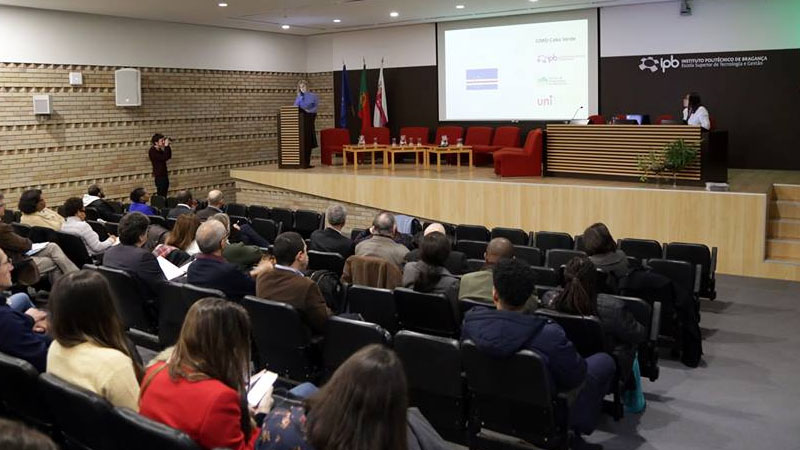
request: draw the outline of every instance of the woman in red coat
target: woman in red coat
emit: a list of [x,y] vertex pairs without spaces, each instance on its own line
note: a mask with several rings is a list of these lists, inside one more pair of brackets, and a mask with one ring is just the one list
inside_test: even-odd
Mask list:
[[[206,298],[195,303],[188,312],[177,343],[167,362],[159,362],[149,368],[142,383],[140,403],[140,414],[187,433],[198,445],[205,449],[224,448],[235,450],[253,449],[259,430],[253,419],[253,415],[246,401],[250,356],[250,323],[248,315],[242,306],[222,299]],[[263,399],[258,412],[268,412],[270,402]],[[270,391],[264,399],[272,399]]]

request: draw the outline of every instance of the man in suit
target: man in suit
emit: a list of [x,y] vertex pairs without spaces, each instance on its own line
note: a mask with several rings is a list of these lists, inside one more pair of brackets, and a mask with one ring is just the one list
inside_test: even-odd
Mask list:
[[93,207],[97,212],[99,218],[107,221],[114,222],[116,219],[116,215],[113,208],[104,198],[105,196],[102,189],[99,185],[94,184],[88,187],[87,193],[82,197],[83,207]]
[[156,298],[166,279],[154,255],[142,247],[147,241],[147,234],[149,223],[147,216],[139,212],[127,213],[120,221],[118,228],[118,238],[121,245],[114,246],[105,251],[103,258],[103,265],[115,269],[125,270],[138,281],[143,295],[150,299]]
[[341,233],[346,221],[347,211],[343,205],[336,204],[329,207],[326,211],[326,219],[328,223],[328,227],[323,230],[317,230],[312,233],[310,237],[310,244],[309,249],[316,251],[337,253],[346,259],[353,254],[354,246],[353,241]]
[[466,274],[461,277],[461,281],[458,298],[461,299],[466,298],[482,300],[488,303],[492,303],[493,283],[492,269],[498,261],[504,258],[514,258],[514,248],[512,243],[506,238],[499,237],[491,240],[488,245],[484,255],[485,259],[485,264],[482,270]]
[[300,316],[316,335],[323,332],[325,323],[332,314],[317,284],[302,274],[308,266],[308,258],[305,242],[297,232],[286,232],[277,237],[274,244],[273,251],[276,261],[274,270],[262,273],[257,279],[256,293],[258,297],[274,301],[283,302],[293,306],[298,312]]
[[225,226],[217,220],[208,220],[201,224],[196,233],[196,239],[201,252],[188,268],[187,283],[202,287],[221,290],[230,300],[239,300],[245,296],[255,294],[255,280],[258,275],[271,269],[272,265],[267,259],[263,259],[255,268],[248,273],[242,272],[237,266],[226,261],[223,256],[223,251],[227,244],[227,231]]
[[[448,256],[443,266],[451,273],[455,275],[463,274],[467,269],[467,256],[462,252],[452,250]],[[423,237],[428,235],[434,232],[438,232],[446,236],[446,233],[443,225],[439,223],[432,223],[423,231]],[[412,262],[419,261],[420,257],[420,249],[414,249],[405,256],[405,262]]]
[[218,190],[213,190],[208,193],[208,207],[197,212],[197,218],[203,221],[216,214],[223,213],[224,204],[224,195],[222,191]]
[[394,237],[396,233],[396,226],[394,216],[388,212],[382,212],[376,216],[370,229],[372,237],[362,241],[355,246],[355,255],[360,256],[371,256],[381,258],[391,262],[399,267],[403,266],[404,258],[409,251],[407,247],[394,241]]
[[181,190],[176,194],[177,205],[169,211],[168,218],[172,218],[177,219],[177,217],[183,214],[189,214],[194,213],[194,209],[196,205],[196,202],[193,198],[191,191],[187,190]]

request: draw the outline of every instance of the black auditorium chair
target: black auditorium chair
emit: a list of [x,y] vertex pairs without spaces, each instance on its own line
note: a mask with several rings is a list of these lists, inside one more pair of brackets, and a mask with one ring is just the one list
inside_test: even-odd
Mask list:
[[645,327],[647,335],[647,340],[639,345],[637,356],[639,364],[641,376],[647,378],[652,382],[656,381],[659,376],[660,369],[658,365],[659,355],[656,347],[660,330],[661,302],[655,301],[652,306],[643,300],[638,298],[621,296],[613,296],[616,298],[625,302],[625,308],[633,315],[635,319]]
[[398,287],[394,290],[394,294],[400,328],[440,336],[456,338],[460,336],[460,324],[461,320],[457,305],[453,305],[443,294],[423,293],[415,291],[411,289]]
[[11,224],[15,234],[25,238],[29,238],[31,233],[32,228],[30,225],[18,223],[19,222],[15,222]]
[[467,417],[466,382],[463,376],[459,343],[456,339],[428,335],[401,329],[394,337],[394,348],[403,363],[408,383],[410,405],[417,407],[444,439],[464,445],[466,441]]
[[519,245],[523,246],[528,245],[529,242],[527,233],[523,229],[512,228],[496,227],[491,229],[490,239],[501,237],[508,239],[514,246]]
[[125,213],[125,209],[123,204],[121,202],[112,200],[108,200],[107,203],[111,206],[114,211],[115,214],[123,215]]
[[542,252],[546,254],[548,250],[555,249],[565,249],[572,250],[574,247],[574,242],[572,236],[567,233],[561,232],[538,231],[534,235],[533,246],[539,248]]
[[117,236],[119,235],[118,230],[118,222],[106,222],[104,225],[107,232],[107,233],[112,235]]
[[523,350],[508,358],[496,358],[480,352],[471,340],[461,342],[462,362],[467,380],[469,411],[468,440],[472,449],[516,449],[531,448],[530,445],[515,445],[503,440],[493,432],[523,440],[539,448],[567,450],[569,442],[568,418],[569,414],[569,402],[566,394],[558,394],[552,388],[547,366],[542,357],[529,350]]
[[660,274],[668,278],[679,288],[691,293],[696,299],[700,288],[700,279],[702,272],[702,267],[698,265],[694,265],[689,262],[685,261],[662,259],[651,259],[646,261],[646,266],[652,271]]
[[15,213],[16,212],[9,209],[6,209],[2,218],[2,222],[8,224],[10,224],[16,221]]
[[475,307],[484,307],[492,309],[496,309],[495,304],[481,300],[476,299],[464,298],[460,298],[459,301],[459,307],[462,317],[466,312]]
[[150,205],[154,208],[158,209],[165,208],[166,206],[166,198],[163,196],[156,194],[152,194],[150,198]]
[[176,207],[178,203],[177,198],[175,197],[168,196],[166,199],[166,208],[171,208],[169,209]]
[[524,261],[533,266],[541,266],[543,262],[542,253],[538,248],[529,246],[519,245],[514,245],[514,254],[516,258]]
[[394,335],[398,329],[397,314],[393,291],[392,290],[356,285],[351,285],[347,288],[346,295],[346,302],[348,311],[352,313],[359,313],[367,322],[376,323]]
[[111,426],[110,431],[116,439],[116,450],[140,450],[147,449],[170,450],[201,450],[199,446],[192,440],[190,436],[183,432],[147,418],[127,408],[114,407],[110,418]]
[[149,317],[147,304],[150,299],[143,298],[138,282],[126,271],[102,266],[85,265],[84,268],[98,271],[108,282],[117,309],[130,338],[135,344],[154,350],[160,350],[161,348],[158,338],[154,318]]
[[535,281],[536,285],[551,286],[551,287],[560,286],[561,284],[560,272],[557,270],[550,267],[532,266],[531,265],[531,269],[534,274]]
[[582,251],[559,249],[552,249],[547,251],[545,261],[545,266],[558,270],[562,266],[567,264],[571,260],[576,257],[582,256],[586,256],[586,253]]
[[99,214],[96,208],[88,206],[87,205],[84,209],[86,214],[86,220],[96,220],[99,218]]
[[381,344],[388,347],[391,343],[391,335],[377,324],[334,316],[331,316],[326,323],[324,335],[322,357],[326,378],[331,376],[336,369],[348,358],[354,353],[363,347],[372,344]]
[[320,359],[319,350],[312,339],[310,330],[303,322],[295,308],[287,304],[263,299],[252,296],[246,296],[243,301],[243,305],[248,312],[252,323],[252,333],[259,360],[259,368],[265,368],[282,376],[298,382],[307,381],[317,382],[320,370],[319,365]]
[[103,241],[108,238],[108,232],[103,223],[96,221],[90,220],[85,221],[91,226],[92,230],[97,233],[100,240]]
[[247,216],[252,220],[257,219],[270,219],[270,210],[268,207],[259,205],[250,205],[247,209]]
[[[148,218],[150,222],[150,224],[154,225],[158,225],[168,229],[171,229],[171,227],[167,225],[167,218],[166,220],[163,216],[157,215],[147,215]],[[172,219],[174,225],[174,223],[175,219]]]
[[168,219],[164,219],[164,225],[161,226],[163,226],[168,230],[172,230],[177,222],[177,218],[166,218]]
[[645,261],[651,259],[658,259],[663,258],[663,249],[659,241],[646,239],[623,238],[618,241],[618,249],[623,251],[627,257],[633,257],[640,261]]
[[55,232],[56,238],[56,242],[67,257],[79,268],[86,264],[93,264],[93,259],[89,254],[81,238],[77,236],[59,231]]
[[53,414],[55,424],[62,437],[68,449],[93,450],[113,450],[117,448],[117,438],[111,430],[113,407],[106,399],[92,392],[65,381],[49,373],[40,375],[40,386],[46,403]]
[[581,251],[585,252],[586,250],[583,235],[576,235],[574,238],[574,247],[573,249],[577,251]]
[[351,234],[350,236],[351,240],[355,241],[360,235],[367,231],[367,230],[360,228],[354,228],[351,230]]
[[466,266],[465,273],[469,273],[478,271],[482,269],[485,264],[485,259],[481,258],[480,259],[476,258],[468,258],[466,262]]
[[50,228],[38,226],[32,226],[28,238],[34,243],[53,242],[57,242],[57,238],[56,231]]
[[214,289],[204,288],[187,284],[172,282],[167,282],[162,288],[159,294],[158,338],[161,346],[165,348],[174,345],[177,341],[182,326],[189,308],[198,300],[209,297],[226,298],[224,292]]
[[270,219],[281,225],[281,232],[294,231],[294,211],[286,208],[281,208],[275,207],[270,210]]
[[337,253],[331,252],[323,252],[312,250],[308,250],[308,269],[313,271],[320,270],[329,270],[341,276],[342,274],[345,263],[345,259]]
[[248,209],[246,205],[235,203],[230,203],[226,205],[224,209],[226,214],[230,216],[247,216]]
[[484,258],[486,250],[488,243],[487,241],[465,240],[456,240],[455,250],[463,253],[468,257],[466,258],[480,259]]
[[543,285],[537,284],[534,291],[537,298],[539,299],[543,299],[544,295],[548,292],[552,290],[555,290],[560,291],[562,288],[558,286]]
[[276,237],[281,231],[279,224],[270,219],[258,218],[253,218],[251,225],[254,231],[270,243],[274,243]]
[[486,227],[478,225],[468,225],[460,224],[455,227],[455,235],[456,241],[466,240],[473,241],[488,242],[490,239],[490,232]]
[[298,232],[305,239],[310,238],[312,232],[324,228],[325,218],[324,214],[315,211],[307,210],[296,210],[294,216],[294,231]]
[[701,266],[700,286],[699,293],[701,297],[713,300],[716,298],[715,282],[715,276],[718,248],[713,246],[710,250],[707,246],[702,244],[680,243],[669,243],[665,245],[664,257],[667,259],[686,261],[692,264]]
[[48,432],[52,431],[53,425],[53,419],[51,411],[46,405],[39,386],[39,373],[35,367],[26,361],[0,352],[0,403],[1,409],[6,414],[21,420],[42,430]]

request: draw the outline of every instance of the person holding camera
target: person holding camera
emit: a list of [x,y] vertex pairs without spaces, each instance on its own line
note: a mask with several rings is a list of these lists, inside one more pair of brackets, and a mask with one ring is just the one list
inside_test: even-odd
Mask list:
[[149,150],[149,158],[152,165],[153,175],[156,186],[157,194],[166,198],[168,192],[169,184],[167,165],[167,161],[172,158],[171,143],[171,139],[159,133],[155,133],[151,139],[151,146]]

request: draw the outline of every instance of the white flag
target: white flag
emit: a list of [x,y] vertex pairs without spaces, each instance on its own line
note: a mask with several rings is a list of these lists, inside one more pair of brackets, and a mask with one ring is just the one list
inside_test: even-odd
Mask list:
[[388,122],[388,112],[386,100],[386,93],[383,74],[383,63],[380,70],[377,91],[375,99],[375,105],[373,119],[373,127],[384,127]]

